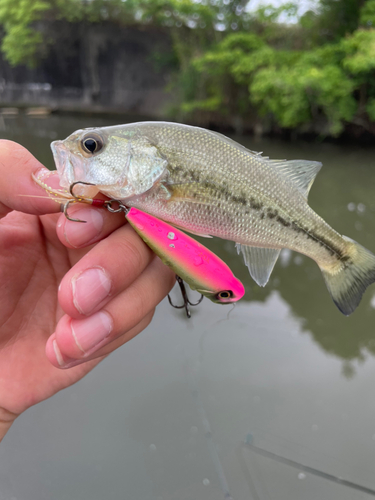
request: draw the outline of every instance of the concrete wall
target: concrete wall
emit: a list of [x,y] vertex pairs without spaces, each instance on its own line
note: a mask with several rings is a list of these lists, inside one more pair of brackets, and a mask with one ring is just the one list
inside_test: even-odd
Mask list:
[[156,59],[170,60],[171,44],[166,34],[151,28],[142,29],[135,27],[124,28],[110,23],[92,24],[56,22],[45,27],[46,39],[53,39],[54,43],[48,47],[47,55],[34,70],[25,66],[11,67],[0,55],[0,105],[48,106],[53,108],[119,111],[156,116],[162,116],[166,104],[170,99],[165,90],[171,71],[171,64],[161,67],[156,63]]

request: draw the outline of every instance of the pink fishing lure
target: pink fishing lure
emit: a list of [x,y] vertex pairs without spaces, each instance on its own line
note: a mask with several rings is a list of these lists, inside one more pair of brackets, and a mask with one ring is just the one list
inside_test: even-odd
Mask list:
[[[78,197],[72,189],[79,183],[90,187],[89,183],[78,181],[72,184],[69,192],[51,188],[42,180],[33,177],[36,183],[45,189],[57,201],[67,200],[64,205],[64,213],[69,220],[79,222],[86,222],[81,220],[69,217],[67,210],[70,204],[78,202],[87,203],[97,207],[106,208],[113,213],[124,212],[126,218],[138,234],[160,259],[174,271],[178,277],[189,284],[190,288],[199,292],[214,302],[223,304],[235,302],[242,298],[245,292],[243,285],[233,274],[229,267],[218,257],[204,246],[181,231],[159,219],[138,209],[133,208],[129,209],[116,200],[106,200],[91,198],[83,195]],[[185,306],[189,317],[188,304],[193,305],[184,296]],[[118,208],[112,208],[112,202],[120,204]]]
[[172,226],[138,209],[132,208],[126,213],[126,218],[137,233],[162,261],[167,265],[191,287],[214,302],[223,304],[232,303],[242,298],[245,291],[241,282],[235,277],[230,269],[223,261],[207,248],[186,234]]

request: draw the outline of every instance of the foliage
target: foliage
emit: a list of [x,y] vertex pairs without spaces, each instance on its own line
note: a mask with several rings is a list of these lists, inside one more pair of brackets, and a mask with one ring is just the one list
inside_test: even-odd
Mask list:
[[127,0],[125,9],[123,0],[4,0],[0,0],[0,24],[4,27],[5,35],[2,42],[2,50],[8,60],[12,65],[23,64],[34,65],[45,52],[48,44],[51,40],[46,39],[43,30],[43,24],[39,21],[51,21],[65,19],[69,22],[98,22],[110,19],[126,23],[134,22],[134,13],[138,3],[133,0]]
[[343,40],[342,45],[346,55],[343,60],[343,67],[353,75],[369,75],[375,70],[375,60],[374,56],[375,52],[375,29],[366,30],[358,29],[352,36]]
[[320,0],[320,11],[316,26],[320,37],[325,41],[338,41],[346,35],[351,33],[356,30],[359,24],[359,20],[361,15],[361,8],[366,4],[365,0]]
[[42,16],[44,12],[50,8],[47,2],[43,0],[35,0],[31,1],[19,0],[1,0],[0,5],[0,21],[3,25],[6,33],[3,39],[2,48],[7,58],[13,65],[23,60],[29,60],[34,57],[37,50],[43,43],[43,38],[41,33],[34,30],[29,26]]
[[[264,29],[258,29],[258,33],[228,33],[222,41],[191,62],[192,69],[200,74],[200,81],[206,85],[185,101],[183,109],[187,111],[208,110],[222,114],[241,115],[245,121],[250,112],[271,119],[281,127],[316,130],[319,125],[323,133],[338,135],[348,122],[367,123],[375,118],[375,58],[375,29],[369,28],[375,20],[375,1],[361,2],[346,0],[321,0],[320,13],[306,13],[299,27],[310,32],[317,27],[321,28],[336,15],[341,19],[339,27],[334,22],[326,38],[336,41],[322,44],[321,38],[316,44],[315,35],[300,49],[298,28],[294,28],[294,46],[290,48],[285,46],[278,47],[268,29],[281,13],[275,9],[262,8],[258,15],[258,23]],[[232,99],[236,95],[243,96],[245,90],[247,97],[246,103],[242,98]],[[293,5],[288,5],[289,12],[293,14]],[[358,23],[367,24],[366,29]],[[338,15],[339,5],[342,10]]]
[[361,11],[360,12],[360,23],[364,26],[369,26],[367,27],[375,26],[375,0],[368,0],[362,7]]
[[[44,29],[47,23],[63,19],[69,22],[94,23],[109,21],[126,26],[131,25],[155,26],[169,33],[173,46],[175,68],[174,90],[180,101],[180,110],[186,114],[208,113],[213,116],[240,117],[245,121],[254,116],[284,128],[297,128],[301,130],[317,130],[318,126],[327,133],[338,135],[348,123],[361,123],[368,131],[375,118],[375,0],[320,0],[318,9],[307,12],[297,19],[298,2],[288,2],[279,7],[263,6],[253,13],[247,9],[248,0],[0,0],[0,21],[5,33],[2,43],[2,49],[10,64],[35,64],[45,54],[53,40],[48,39]],[[286,20],[299,22],[285,24]]]
[[277,22],[281,15],[284,15],[284,18],[290,19],[296,16],[298,11],[298,7],[297,3],[292,2],[288,2],[278,7],[271,5],[262,5],[258,8],[257,13],[257,17],[260,22],[265,23],[273,23]]
[[228,107],[227,98],[229,88],[237,87],[237,93],[245,87],[248,92],[248,106],[238,106],[229,110],[238,114],[246,115],[250,104],[254,106],[262,116],[272,114],[279,126],[293,128],[308,122],[322,114],[328,121],[330,134],[338,134],[342,129],[343,121],[349,121],[353,116],[357,106],[353,97],[354,84],[339,63],[344,53],[340,46],[330,46],[316,49],[312,51],[283,51],[274,49],[260,37],[253,34],[238,33],[229,35],[211,51],[193,61],[194,69],[199,72],[206,83],[206,99],[200,99],[185,103],[184,110],[189,111],[199,109],[222,110]]
[[271,112],[282,127],[293,128],[309,122],[314,118],[318,118],[322,113],[328,121],[329,131],[332,135],[336,135],[343,130],[343,120],[350,121],[356,111],[356,104],[352,95],[353,87],[352,82],[346,78],[343,72],[339,67],[329,64],[320,67],[311,64],[303,58],[293,67],[285,66],[278,68],[266,68],[258,72],[249,90],[252,102],[259,105],[260,110],[264,113]]

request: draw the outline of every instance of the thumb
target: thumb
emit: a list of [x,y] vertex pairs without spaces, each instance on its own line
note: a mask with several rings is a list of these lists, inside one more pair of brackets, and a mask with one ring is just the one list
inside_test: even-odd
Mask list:
[[[60,211],[60,205],[47,195],[46,191],[33,180],[32,174],[37,178],[41,179],[49,172],[29,151],[22,146],[14,142],[6,140],[0,140],[0,217],[4,216],[10,211],[15,210],[31,214],[39,215],[58,212]],[[57,173],[48,177],[48,184],[54,187],[58,187],[58,178]]]

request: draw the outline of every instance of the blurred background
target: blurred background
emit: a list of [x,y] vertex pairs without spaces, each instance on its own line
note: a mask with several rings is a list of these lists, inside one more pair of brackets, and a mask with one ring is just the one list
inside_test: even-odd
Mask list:
[[[331,301],[316,263],[301,255],[283,251],[266,288],[256,286],[231,242],[215,239],[201,241],[223,258],[246,287],[246,296],[234,307],[217,306],[206,300],[192,311],[191,321],[163,300],[147,330],[113,354],[82,381],[30,410],[18,419],[0,446],[0,500],[124,499],[129,500],[357,500],[375,497],[375,286],[369,288],[356,312],[348,318],[341,315]],[[324,163],[308,198],[312,208],[337,230],[375,252],[374,144],[375,88],[375,0],[313,0],[297,2],[272,1],[202,0],[0,0],[1,47],[0,68],[0,136],[24,144],[44,165],[54,169],[49,143],[83,127],[112,125],[142,120],[173,120],[219,130],[249,148],[272,158],[319,160]]]
[[257,135],[275,133],[293,137],[297,135],[325,137],[347,136],[372,140],[375,116],[374,48],[375,44],[375,0],[303,0],[298,2],[247,0],[0,0],[0,31],[2,55],[0,61],[0,106],[32,107],[43,106],[46,111],[71,111],[128,113],[181,121],[228,130],[252,132]]

